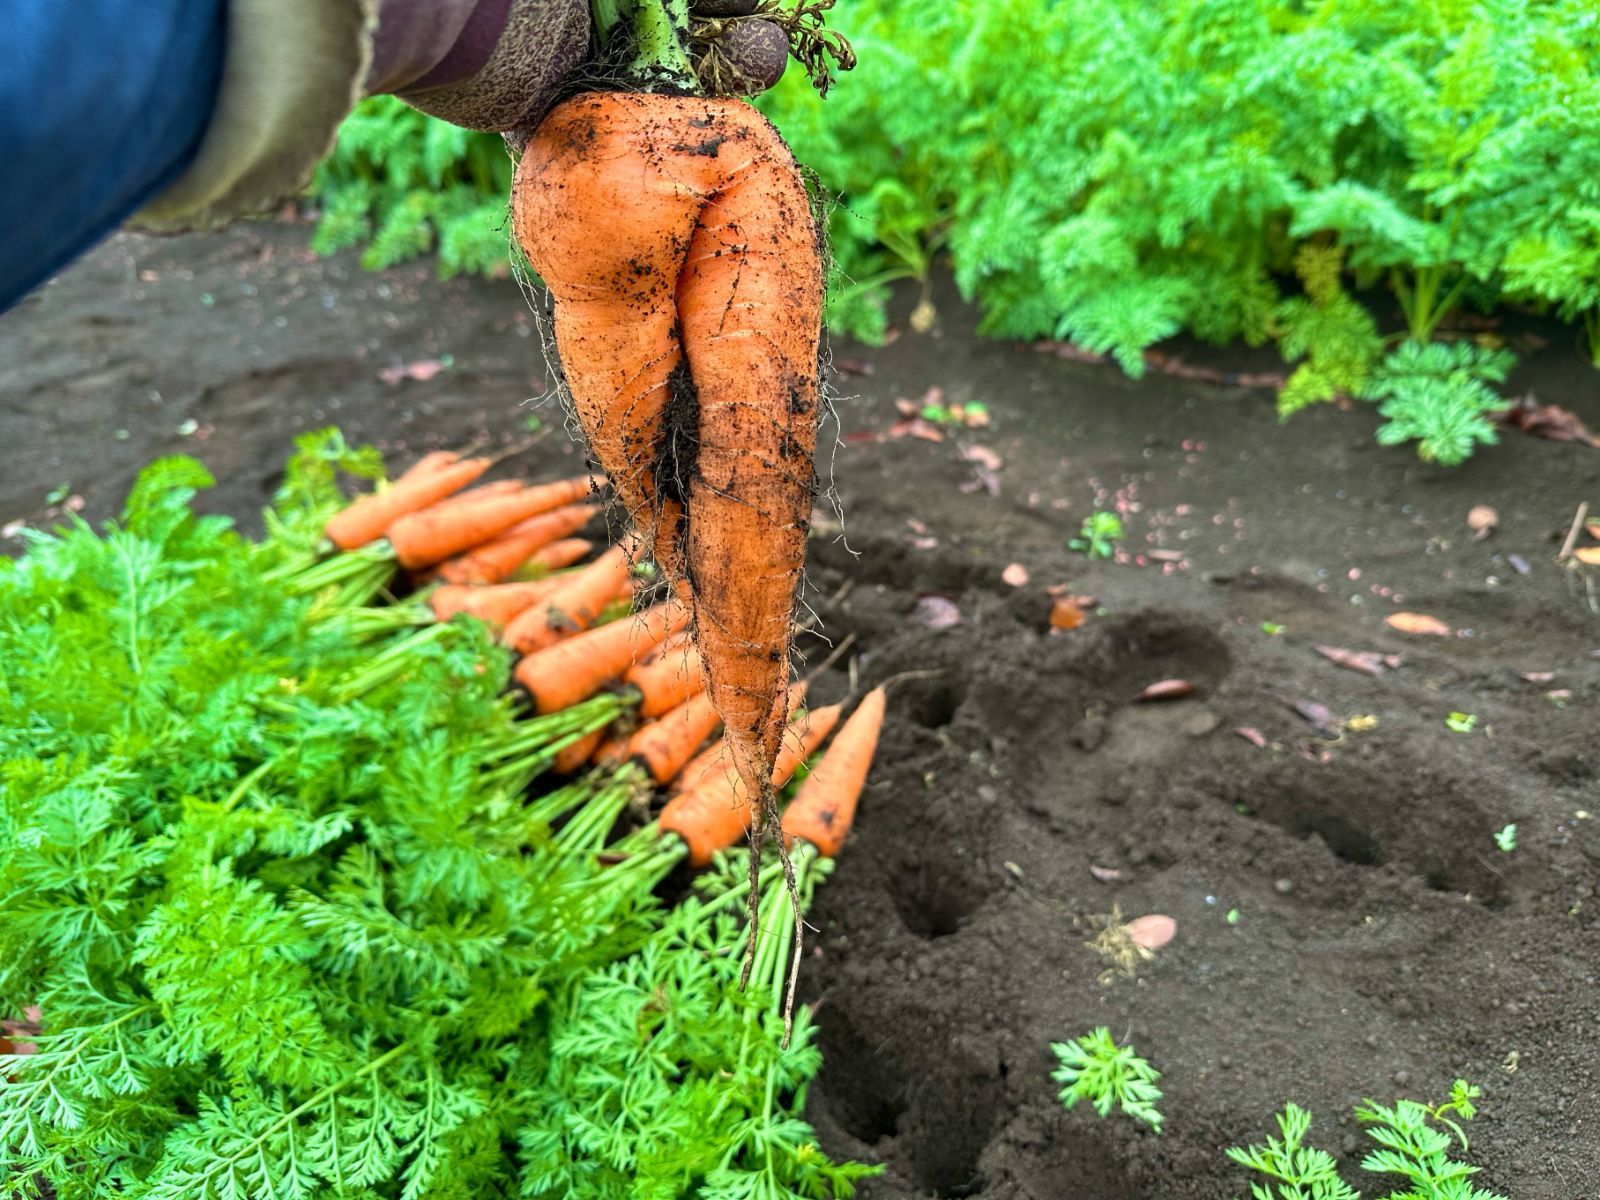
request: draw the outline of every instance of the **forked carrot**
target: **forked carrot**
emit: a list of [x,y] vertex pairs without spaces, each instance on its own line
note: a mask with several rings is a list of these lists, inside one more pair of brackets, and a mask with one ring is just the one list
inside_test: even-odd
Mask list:
[[552,762],[552,769],[558,774],[571,775],[576,773],[588,764],[595,751],[606,738],[610,726],[606,726],[592,731],[558,751]]
[[498,583],[509,579],[522,568],[539,566],[553,570],[577,561],[587,553],[591,544],[580,539],[581,548],[576,551],[565,539],[589,522],[599,510],[595,505],[582,504],[565,506],[524,520],[485,542],[441,563],[435,571],[437,578],[453,583]]
[[882,685],[869,692],[838,733],[827,751],[801,785],[794,799],[782,815],[781,828],[787,839],[801,838],[812,843],[826,858],[835,856],[852,826],[855,810],[875,753],[885,711],[885,691]]
[[535,653],[575,633],[591,628],[604,610],[630,582],[631,563],[628,547],[616,544],[587,567],[564,578],[561,584],[522,612],[506,626],[502,640],[518,652],[525,654]]
[[[784,734],[778,701],[787,680],[792,617],[814,496],[814,453],[820,408],[817,364],[823,291],[820,240],[800,172],[777,132],[754,108],[737,100],[656,94],[586,93],[558,104],[529,139],[515,177],[512,214],[519,241],[554,298],[554,333],[574,406],[595,455],[674,586],[691,583],[695,636],[707,668],[709,691],[724,719],[734,764],[752,791],[764,787]],[[775,823],[771,795],[761,803]]]
[[658,655],[646,662],[637,665],[627,673],[626,682],[641,693],[640,715],[649,718],[663,715],[684,703],[690,697],[705,690],[705,676],[699,652],[690,644],[678,650]]
[[581,501],[594,487],[587,476],[500,493],[473,502],[439,506],[406,515],[389,527],[388,536],[400,564],[409,569],[431,566],[491,539],[527,518]]
[[[735,761],[719,778],[710,778],[673,797],[662,810],[658,822],[660,830],[677,834],[687,846],[690,863],[697,866],[705,866],[717,850],[722,850],[750,832],[756,812]],[[841,713],[841,706],[835,705],[813,710],[785,726],[785,733],[768,782],[771,789],[781,788],[831,732]]]
[[641,725],[628,740],[624,753],[626,760],[640,760],[658,785],[667,784],[678,775],[708,737],[712,735],[721,723],[708,694],[700,692],[656,720]]
[[669,602],[574,636],[521,659],[513,673],[514,680],[529,694],[539,714],[552,713],[589,697],[610,682],[620,678],[634,662],[667,635],[687,626],[688,612],[683,606]]
[[324,528],[325,535],[341,550],[353,550],[380,540],[395,521],[440,501],[470,484],[490,467],[491,461],[485,457],[459,461],[437,470],[396,481],[385,489],[361,497],[330,519]]
[[435,589],[427,599],[437,620],[446,621],[459,613],[466,613],[497,629],[562,583],[560,578],[547,578],[533,581],[484,586],[448,584]]

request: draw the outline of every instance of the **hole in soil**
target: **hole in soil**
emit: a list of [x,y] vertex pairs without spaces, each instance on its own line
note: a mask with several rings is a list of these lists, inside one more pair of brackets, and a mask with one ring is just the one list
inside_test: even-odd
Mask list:
[[993,1138],[1003,1107],[1003,1087],[998,1079],[946,1078],[922,1091],[907,1121],[913,1129],[901,1143],[910,1174],[920,1187],[944,1199],[979,1195],[986,1185],[978,1164],[981,1156]]
[[947,684],[935,683],[918,690],[902,696],[900,701],[910,719],[927,728],[939,728],[949,725],[953,720],[962,702],[962,698],[955,689]]
[[939,868],[918,864],[901,872],[892,886],[891,898],[907,930],[921,938],[933,940],[954,935],[982,902],[983,896],[956,877],[938,873]]
[[905,1076],[896,1063],[887,1061],[863,1038],[842,1009],[820,1025],[819,1044],[824,1060],[816,1081],[816,1096],[825,1102],[831,1114],[848,1134],[870,1147],[896,1135],[907,1108]]

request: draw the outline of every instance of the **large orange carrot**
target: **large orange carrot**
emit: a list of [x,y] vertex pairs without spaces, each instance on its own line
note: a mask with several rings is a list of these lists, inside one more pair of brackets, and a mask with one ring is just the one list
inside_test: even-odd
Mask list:
[[325,535],[341,550],[352,550],[369,544],[384,536],[391,525],[405,516],[434,504],[465,487],[485,472],[492,463],[488,458],[474,458],[460,461],[440,469],[396,481],[384,490],[361,497],[330,519],[324,529]]
[[[752,818],[757,815],[741,775],[730,769],[719,778],[707,779],[673,797],[662,810],[658,824],[662,831],[678,834],[688,847],[690,863],[699,866],[707,864],[716,850],[725,848],[753,829]],[[842,708],[837,705],[812,710],[786,726],[765,790],[776,791],[826,738],[837,722]]]
[[579,478],[487,495],[481,500],[431,508],[399,518],[387,532],[401,566],[412,568],[431,566],[484,542],[528,518],[579,501],[593,489],[589,477]]
[[720,721],[708,695],[701,691],[656,720],[641,725],[630,737],[624,752],[624,759],[642,761],[657,784],[665,784],[676,778],[703,743],[717,728]]
[[[785,145],[764,118],[739,100],[605,93],[581,95],[556,107],[530,139],[518,168],[513,199],[515,229],[524,250],[553,295],[555,337],[573,402],[593,452],[674,585],[689,583],[696,639],[708,671],[710,696],[725,722],[732,759],[753,795],[763,792],[783,736],[777,701],[787,679],[792,612],[813,496],[822,282],[818,237],[802,180]],[[772,796],[765,795],[762,810],[773,820]]]
[[[719,778],[730,770],[731,758],[725,737],[718,739],[694,756],[682,770],[672,783],[676,791],[691,791],[700,783],[713,778]],[[784,721],[793,722],[806,697],[808,684],[803,680],[789,685]]]
[[514,679],[529,693],[539,714],[557,711],[591,696],[624,673],[642,655],[669,634],[683,628],[689,620],[685,607],[667,602],[640,613],[576,635],[521,659],[514,671]]
[[496,628],[502,627],[519,613],[560,585],[562,578],[548,578],[540,580],[485,586],[448,584],[435,589],[427,599],[436,618],[444,622],[459,613],[466,613]]
[[673,652],[664,653],[637,665],[627,673],[626,682],[641,692],[640,715],[646,717],[660,716],[681,705],[690,697],[705,690],[705,677],[700,654],[691,644]]
[[875,752],[885,712],[885,691],[881,686],[870,691],[840,729],[826,753],[804,781],[794,799],[782,815],[781,827],[786,838],[802,838],[812,843],[825,856],[834,857],[848,833]]
[[592,546],[587,540],[568,541],[566,536],[584,527],[599,510],[594,504],[568,505],[524,520],[487,541],[440,564],[435,573],[438,578],[453,583],[501,583],[524,567],[541,567],[552,570],[579,561]]
[[560,585],[520,614],[506,626],[502,640],[518,652],[526,654],[539,651],[574,633],[588,629],[595,624],[601,613],[630,582],[631,562],[627,547],[618,545],[612,547],[587,567],[563,579]]

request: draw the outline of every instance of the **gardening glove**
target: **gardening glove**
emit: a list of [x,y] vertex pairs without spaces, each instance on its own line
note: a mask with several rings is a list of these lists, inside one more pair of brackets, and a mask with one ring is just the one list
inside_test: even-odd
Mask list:
[[155,233],[218,228],[237,218],[264,211],[304,188],[316,163],[331,150],[341,121],[365,95],[394,94],[424,111],[472,129],[499,130],[535,123],[586,59],[591,33],[588,0],[226,0],[222,76],[213,112],[188,167],[133,216],[130,226]]

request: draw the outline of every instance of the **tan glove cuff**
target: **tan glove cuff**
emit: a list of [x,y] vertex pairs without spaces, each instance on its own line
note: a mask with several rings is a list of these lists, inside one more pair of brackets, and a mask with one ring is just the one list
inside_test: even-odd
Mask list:
[[229,0],[223,71],[217,106],[190,167],[129,220],[130,228],[161,233],[216,229],[239,217],[263,212],[305,187],[316,164],[332,149],[340,122],[363,97],[378,0]]

